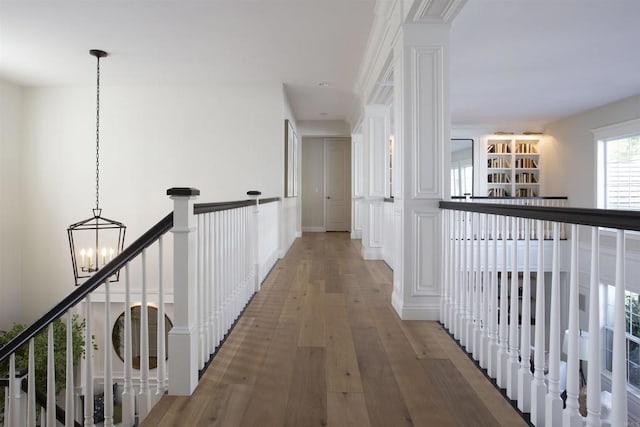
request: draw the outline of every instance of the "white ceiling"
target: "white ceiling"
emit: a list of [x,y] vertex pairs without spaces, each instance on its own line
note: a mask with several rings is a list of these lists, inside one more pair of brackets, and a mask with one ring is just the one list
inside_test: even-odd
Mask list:
[[[103,85],[176,84],[251,84],[272,83],[285,84],[297,120],[344,119],[351,114],[354,101],[352,91],[373,19],[374,0],[135,0],[108,1],[86,0],[0,0],[0,77],[24,86],[78,85],[91,84],[95,81],[95,60],[87,54],[89,49],[104,49],[111,55],[101,62]],[[329,83],[328,87],[317,86],[321,82]]]
[[[87,0],[0,0],[0,78],[26,86],[93,85],[96,62],[87,54],[90,48],[109,50],[111,56],[103,62],[103,85],[176,84],[242,84],[283,83],[297,120],[348,120],[356,99],[353,88],[373,19],[375,0],[131,0],[109,1]],[[599,105],[640,93],[640,0],[469,0],[454,22],[452,32],[451,71],[452,118],[455,125],[489,125],[506,128],[520,123],[540,124]],[[325,80],[330,87],[317,86]]]
[[615,0],[611,1],[591,0],[470,0],[453,23],[451,65],[452,72],[451,89],[452,119],[455,125],[490,125],[507,130],[525,124],[542,124],[620,99],[640,93],[640,0]]

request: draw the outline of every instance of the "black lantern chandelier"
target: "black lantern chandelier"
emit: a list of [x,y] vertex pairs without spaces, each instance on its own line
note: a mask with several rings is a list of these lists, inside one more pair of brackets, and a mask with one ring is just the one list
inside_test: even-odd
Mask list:
[[[99,147],[100,101],[100,58],[107,57],[107,52],[100,50],[90,50],[90,54],[97,59],[96,121],[96,199],[92,217],[75,223],[68,227],[68,235],[75,281],[78,286],[82,280],[88,278],[105,265],[123,250],[126,227],[120,222],[101,217],[102,210],[99,204]],[[109,281],[117,281],[119,277],[119,272],[110,277]]]

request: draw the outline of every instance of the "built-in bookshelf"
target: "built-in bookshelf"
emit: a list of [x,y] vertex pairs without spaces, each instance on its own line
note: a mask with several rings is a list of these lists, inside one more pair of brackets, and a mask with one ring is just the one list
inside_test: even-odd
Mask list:
[[539,196],[540,178],[540,166],[539,139],[515,136],[501,137],[488,138],[486,142],[486,171],[487,195],[491,197],[532,197]]

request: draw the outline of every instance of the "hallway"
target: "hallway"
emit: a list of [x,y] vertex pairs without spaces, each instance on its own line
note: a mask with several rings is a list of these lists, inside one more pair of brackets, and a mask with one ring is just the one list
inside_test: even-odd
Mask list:
[[526,424],[436,322],[400,321],[390,304],[391,272],[382,261],[362,261],[359,241],[350,240],[348,233],[305,233],[301,239],[297,239],[286,257],[278,262],[209,367],[191,398],[164,396],[142,425],[185,426],[197,425],[244,426],[410,426],[517,426]]

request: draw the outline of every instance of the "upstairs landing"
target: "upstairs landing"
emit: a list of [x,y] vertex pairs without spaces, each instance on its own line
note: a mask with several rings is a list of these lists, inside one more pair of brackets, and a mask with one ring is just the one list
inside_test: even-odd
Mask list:
[[437,323],[424,321],[400,321],[390,303],[392,273],[382,261],[362,261],[359,241],[350,240],[348,233],[305,233],[293,246],[286,257],[278,262],[211,364],[191,397],[164,396],[145,420],[143,426],[392,426],[518,426],[526,424]]

